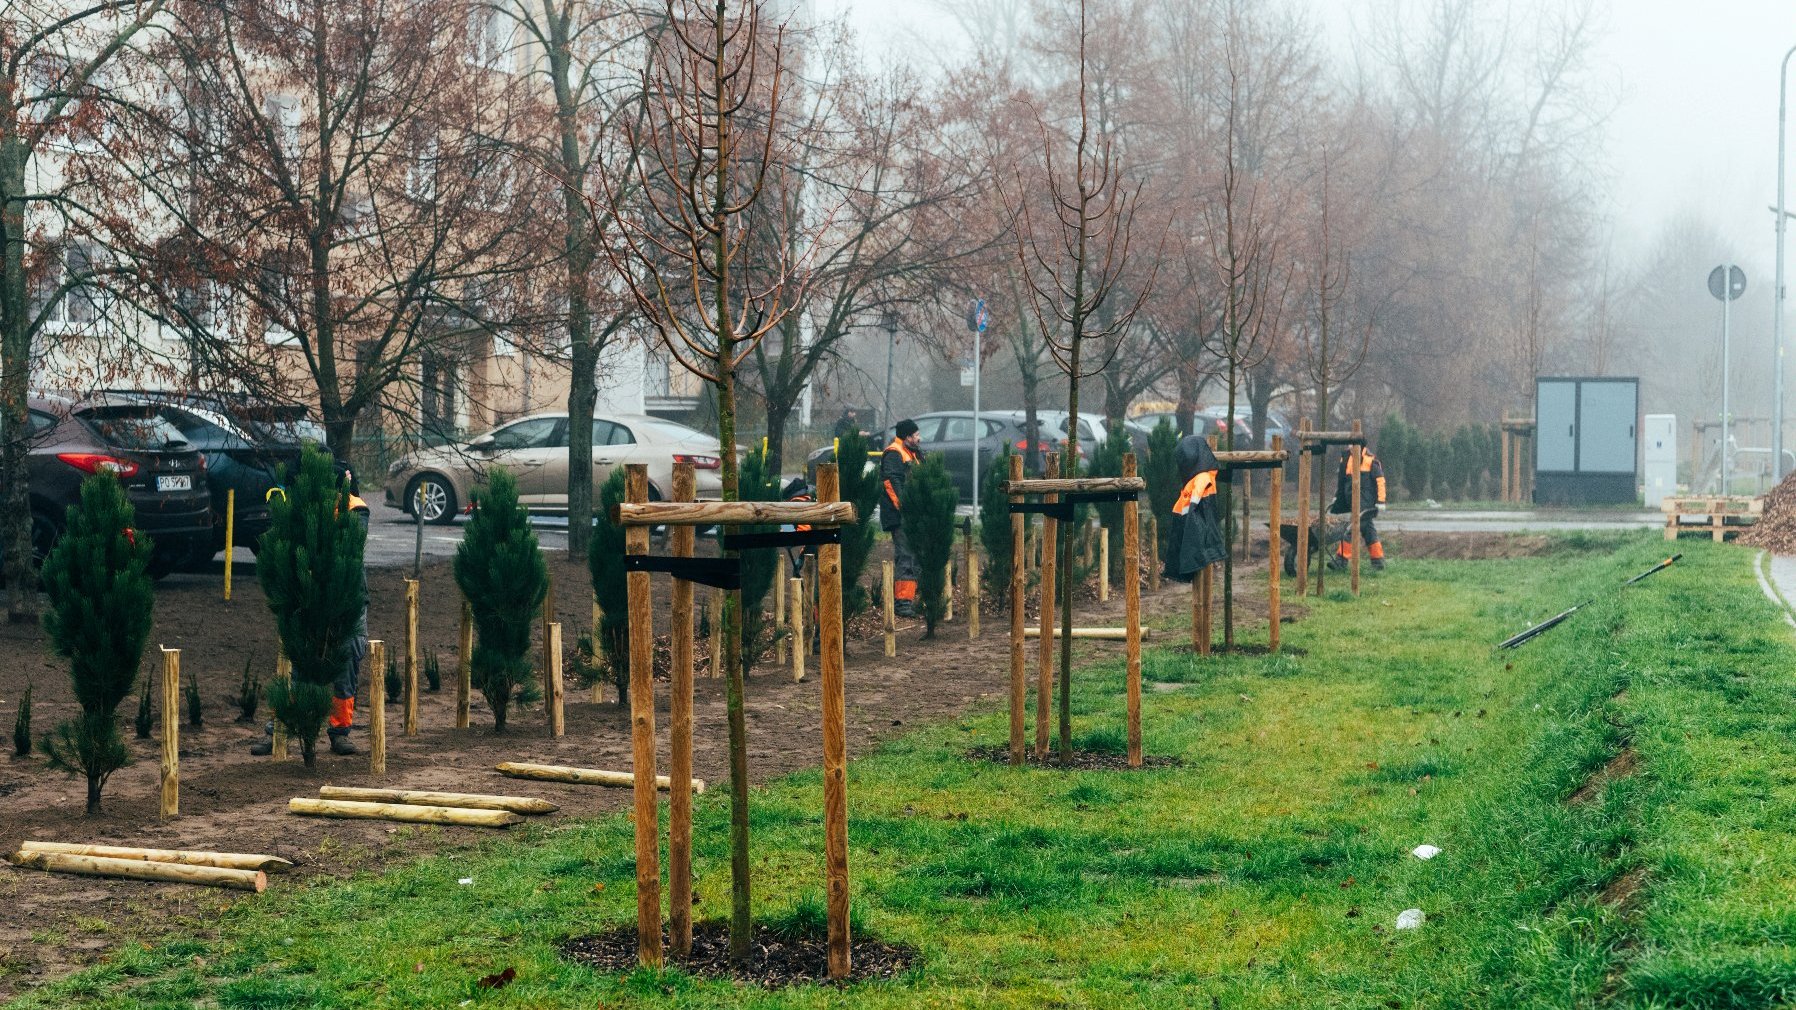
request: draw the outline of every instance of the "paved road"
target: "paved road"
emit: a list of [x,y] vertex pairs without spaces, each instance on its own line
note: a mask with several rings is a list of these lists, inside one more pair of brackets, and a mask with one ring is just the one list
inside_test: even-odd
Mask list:
[[1664,528],[1665,518],[1662,512],[1630,509],[1617,511],[1549,510],[1458,511],[1449,509],[1428,510],[1406,509],[1386,510],[1377,521],[1381,530],[1393,532],[1477,532],[1498,533],[1567,530],[1614,530]]

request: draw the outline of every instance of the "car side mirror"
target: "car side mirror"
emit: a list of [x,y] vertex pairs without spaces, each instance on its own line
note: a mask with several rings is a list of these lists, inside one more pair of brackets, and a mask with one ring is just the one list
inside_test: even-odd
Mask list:
[[494,436],[490,434],[484,434],[474,439],[470,444],[470,448],[476,451],[483,452],[488,452],[492,451],[496,443]]

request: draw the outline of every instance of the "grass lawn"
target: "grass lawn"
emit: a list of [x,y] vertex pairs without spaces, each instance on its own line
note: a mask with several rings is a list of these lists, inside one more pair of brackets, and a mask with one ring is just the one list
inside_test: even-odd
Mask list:
[[[627,820],[555,821],[381,874],[276,889],[192,926],[191,938],[138,946],[15,1004],[35,1008],[527,1007],[1569,1007],[1758,1007],[1796,996],[1796,731],[1792,635],[1754,585],[1750,551],[1693,541],[1679,566],[1596,604],[1516,652],[1493,653],[1492,643],[1651,566],[1665,549],[1656,534],[1568,537],[1551,557],[1499,562],[1397,562],[1355,601],[1337,591],[1285,634],[1297,654],[1196,660],[1163,645],[1144,662],[1147,751],[1180,757],[1184,767],[1132,773],[1017,770],[964,760],[969,746],[1002,740],[1005,717],[994,710],[921,731],[850,767],[851,855],[858,927],[921,949],[919,966],[893,983],[766,992],[669,972],[606,976],[559,958],[561,939],[634,921],[633,861]],[[806,921],[821,898],[821,777],[805,772],[756,792],[753,833],[757,913],[762,920]],[[1074,722],[1089,746],[1120,745],[1122,667],[1107,662],[1078,672]],[[701,917],[727,911],[726,798],[720,789],[700,799],[696,832]],[[477,992],[473,979],[515,966],[516,984]],[[1421,930],[1396,931],[1397,913],[1414,906],[1428,915]],[[1422,842],[1444,849],[1432,862],[1408,854]]]

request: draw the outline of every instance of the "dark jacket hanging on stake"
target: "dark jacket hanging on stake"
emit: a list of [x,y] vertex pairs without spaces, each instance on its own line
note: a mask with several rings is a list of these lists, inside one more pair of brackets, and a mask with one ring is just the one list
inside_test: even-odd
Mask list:
[[1205,437],[1194,435],[1184,437],[1178,444],[1176,457],[1183,488],[1174,507],[1163,572],[1164,578],[1188,583],[1202,568],[1223,560],[1227,555],[1216,498],[1217,478],[1220,464]]

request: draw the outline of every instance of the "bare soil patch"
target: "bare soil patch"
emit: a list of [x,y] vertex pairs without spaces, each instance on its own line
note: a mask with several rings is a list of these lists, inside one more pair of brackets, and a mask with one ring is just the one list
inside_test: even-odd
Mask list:
[[[1184,766],[1184,761],[1174,756],[1144,754],[1140,768],[1132,768],[1128,763],[1126,753],[1078,749],[1072,752],[1070,761],[1063,762],[1057,749],[1051,748],[1047,754],[1038,758],[1030,747],[1025,749],[1024,766],[1069,771],[1112,770],[1131,771]],[[977,746],[967,752],[967,758],[973,761],[1010,765],[1010,752],[1007,746]]]
[[1394,564],[1399,564],[1403,558],[1457,560],[1511,559],[1543,556],[1553,553],[1555,548],[1552,538],[1542,534],[1466,532],[1409,532],[1387,536]]
[[[602,702],[569,683],[565,738],[549,738],[541,706],[513,710],[506,734],[493,733],[490,711],[476,692],[471,730],[453,729],[460,600],[447,561],[426,565],[421,576],[420,652],[440,657],[443,690],[420,693],[419,735],[401,736],[399,709],[389,705],[387,775],[370,777],[366,755],[333,758],[321,744],[317,769],[305,770],[295,747],[289,760],[250,757],[247,747],[262,736],[263,709],[253,724],[239,723],[232,702],[246,661],[268,681],[276,654],[274,628],[251,566],[238,566],[232,602],[222,601],[218,574],[175,575],[158,585],[152,643],[182,649],[183,676],[197,677],[205,703],[204,727],[181,727],[181,817],[167,824],[157,822],[159,739],[132,739],[133,697],[119,709],[134,762],[108,782],[102,815],[84,817],[84,782],[46,769],[41,755],[0,761],[0,852],[28,839],[273,853],[296,862],[296,872],[273,881],[276,889],[311,876],[335,876],[414,855],[477,843],[488,828],[417,829],[380,822],[300,818],[285,813],[288,798],[315,794],[321,784],[527,794],[554,800],[566,816],[587,817],[628,807],[628,790],[502,779],[493,766],[506,759],[627,770],[630,759],[629,720],[607,685]],[[251,897],[187,886],[71,877],[0,867],[0,1000],[90,962],[116,946],[172,932],[201,933],[220,907]],[[898,657],[885,659],[878,619],[857,620],[847,644],[849,756],[854,757],[913,725],[949,719],[980,699],[1004,697],[1009,687],[1006,622],[986,619],[980,639],[968,642],[962,599],[955,619],[924,643],[921,621],[900,621]],[[751,770],[760,782],[819,762],[822,717],[814,658],[801,684],[769,657],[750,675],[747,704]],[[22,689],[32,683],[36,736],[76,712],[65,664],[50,653],[40,627],[0,625],[0,723],[10,729]],[[701,638],[695,698],[695,774],[714,783],[727,779],[724,682],[704,676],[707,643]],[[558,616],[568,652],[592,622],[586,566],[552,554]],[[405,569],[370,569],[370,631],[397,655],[403,638]],[[1180,586],[1143,594],[1144,612],[1178,614],[1189,604]],[[1088,590],[1078,600],[1080,614],[1119,624],[1122,593],[1101,605]],[[379,672],[365,670],[353,739],[365,749],[368,692],[379,689]],[[669,579],[655,578],[655,611],[663,639],[668,632]],[[1080,661],[1121,652],[1121,643],[1079,642]],[[666,696],[662,691],[658,706],[665,764]],[[1243,599],[1264,613],[1264,600]]]
[[[699,977],[726,979],[770,989],[801,985],[826,985],[838,987],[898,977],[918,959],[916,949],[859,936],[851,936],[849,978],[839,981],[828,978],[828,946],[825,938],[817,936],[784,937],[765,927],[755,927],[750,943],[750,958],[742,966],[731,965],[728,955],[728,928],[724,922],[695,923],[691,953],[686,958],[667,957],[666,963]],[[638,969],[636,928],[628,926],[591,936],[569,939],[563,946],[563,954],[570,960],[607,972],[627,973]]]
[[1565,801],[1569,805],[1580,805],[1594,801],[1606,784],[1633,775],[1639,766],[1639,754],[1630,746],[1625,746],[1600,768],[1592,773]]

